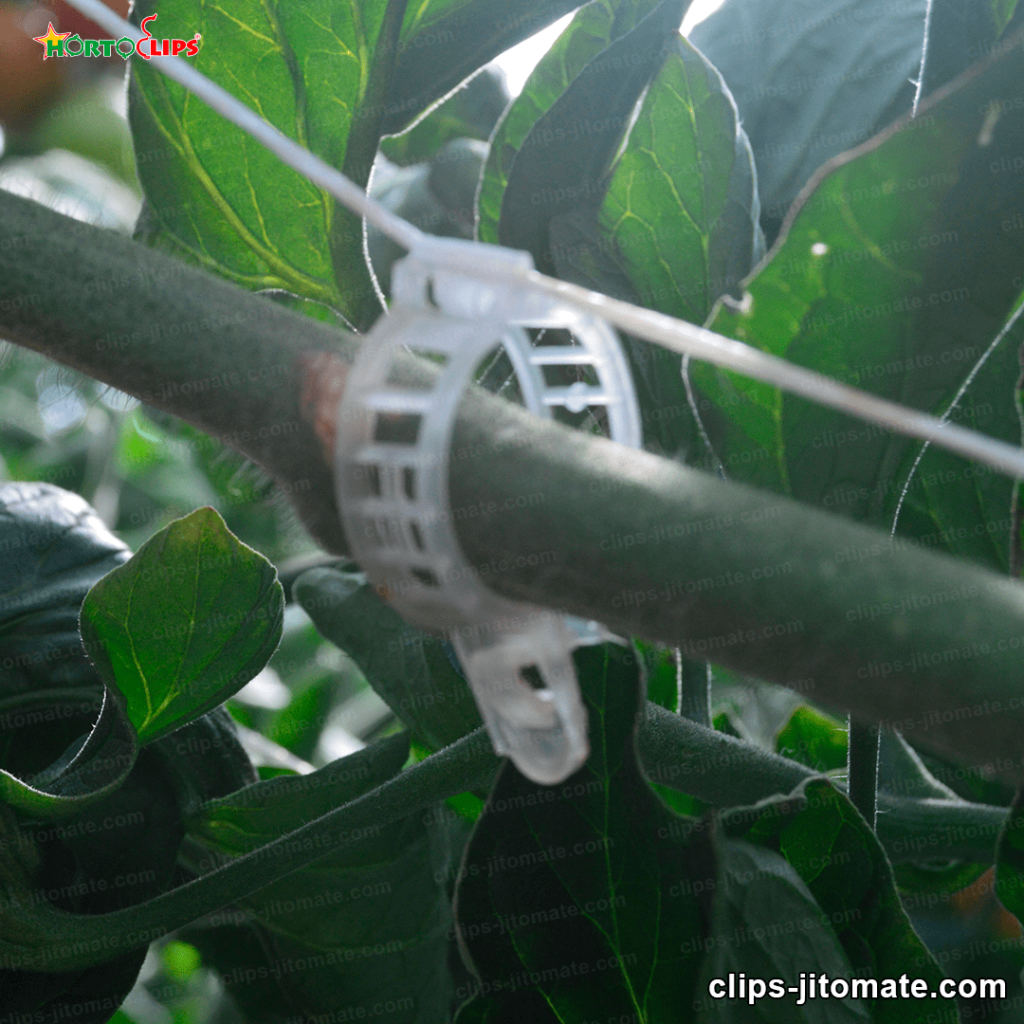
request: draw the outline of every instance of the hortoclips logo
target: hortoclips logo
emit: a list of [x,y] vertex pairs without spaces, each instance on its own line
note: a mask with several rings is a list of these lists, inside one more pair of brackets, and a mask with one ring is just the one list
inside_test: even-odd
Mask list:
[[57,33],[51,22],[45,35],[33,39],[44,47],[43,60],[53,57],[109,57],[115,54],[126,60],[134,53],[147,60],[154,56],[197,56],[202,35],[196,32],[193,39],[156,39],[146,26],[157,18],[157,13],[143,19],[140,26],[145,35],[137,41],[127,36],[117,39],[83,39],[77,34]]

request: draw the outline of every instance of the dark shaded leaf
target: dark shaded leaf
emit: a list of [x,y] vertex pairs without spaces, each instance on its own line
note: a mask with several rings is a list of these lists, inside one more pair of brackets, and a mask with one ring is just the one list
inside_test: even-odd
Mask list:
[[[438,809],[436,813],[418,813],[386,827],[367,827],[351,846],[264,888],[241,902],[263,928],[263,962],[294,1005],[310,1016],[369,1005],[386,991],[391,1010],[380,1010],[383,1021],[428,1024],[446,1018],[453,991],[447,967],[451,915],[445,883],[468,827]],[[273,779],[207,805],[189,823],[189,834],[219,853],[237,855],[248,852],[363,794],[398,774],[409,750],[405,735],[385,740],[310,775]]]
[[704,932],[697,894],[714,886],[712,853],[698,821],[676,816],[655,797],[639,769],[634,746],[638,713],[642,706],[642,682],[635,653],[615,645],[578,649],[574,658],[590,723],[591,756],[585,767],[557,787],[536,786],[506,764],[478,822],[460,872],[456,908],[461,947],[471,962],[483,995],[492,1002],[464,1011],[463,1020],[509,1021],[527,1005],[540,1005],[530,989],[541,995],[551,1011],[537,1019],[571,1022],[624,1017],[642,1022],[674,1019],[692,1003]]
[[[145,751],[116,793],[92,804],[73,819],[56,824],[24,823],[19,831],[10,817],[1,843],[6,851],[36,851],[40,862],[30,878],[13,878],[5,871],[7,899],[16,898],[5,911],[4,933],[18,935],[21,919],[17,896],[29,907],[45,902],[78,914],[99,914],[149,899],[165,889],[172,875],[183,830],[173,790],[163,764],[153,752]],[[85,1024],[105,1024],[133,986],[145,956],[145,949],[117,956],[108,962],[63,974],[0,970],[0,1022],[18,1024],[22,1021],[81,1021]],[[12,881],[22,892],[12,891]]]
[[[1019,154],[1024,146],[1024,110],[1009,100],[985,145],[979,145],[990,104],[1018,94],[1024,54],[1019,44],[905,123],[824,170],[797,212],[773,258],[749,283],[741,305],[722,303],[710,325],[714,330],[915,408],[942,413],[1000,329],[1020,292],[1019,276],[1024,265],[1024,232],[1004,230],[1022,219],[1024,192]],[[732,374],[694,363],[692,377],[713,449],[731,476],[847,515],[889,526],[920,444]],[[873,554],[852,547],[841,556],[851,564]],[[948,547],[947,539],[930,523],[938,547]],[[919,518],[904,527],[909,534],[925,529]],[[1016,442],[1017,424],[1001,413],[1011,436]],[[975,401],[1005,401],[1004,396],[979,394]]]
[[474,72],[500,54],[581,5],[580,0],[429,0],[419,4],[409,4],[402,26],[395,66],[389,81],[382,134],[392,134],[401,131],[436,101],[449,93]]
[[[473,235],[475,194],[481,168],[487,153],[486,144],[475,139],[459,138],[446,143],[427,164],[406,168],[378,167],[379,178],[375,178],[373,196],[382,204],[426,232],[439,236],[471,239]],[[368,227],[368,249],[374,271],[386,293],[390,293],[391,268],[406,250],[376,229]]]
[[[698,990],[701,996],[697,1024],[855,1024],[871,1024],[873,1019],[861,999],[798,1002],[801,973],[850,978],[850,964],[831,926],[799,874],[776,852],[734,840],[719,844],[720,874],[715,886],[712,932]],[[715,980],[741,977],[784,980],[787,991],[781,999],[772,997],[723,999],[708,999],[709,988]]]
[[283,617],[283,594],[272,564],[232,535],[214,510],[207,507],[171,524],[146,543],[128,563],[110,573],[89,592],[82,609],[81,628],[86,647],[103,680],[134,729],[141,745],[153,741],[221,704],[263,669],[280,640]]
[[992,53],[1001,34],[1011,26],[1017,4],[1015,0],[931,0],[927,27],[928,31],[920,77],[920,96],[925,97],[962,73],[973,64]]
[[[280,163],[277,157],[158,72],[139,63],[132,76],[130,115],[140,179],[148,201],[136,233],[147,242],[252,289],[280,288],[338,309],[357,327],[370,322],[379,310],[362,253],[362,223],[320,189]],[[242,2],[228,9],[185,0],[159,4],[159,35],[189,39],[201,32],[202,44],[193,64],[284,132],[365,186],[380,139],[383,89],[393,60],[398,24],[392,24],[397,6],[375,0],[353,7],[321,1],[303,4]],[[151,2],[136,8],[135,17],[148,16],[156,5]]]
[[[241,857],[231,860],[218,870],[146,902],[101,916],[67,913],[41,901],[0,902],[0,910],[15,924],[0,931],[0,966],[23,969],[76,971],[102,962],[262,890],[311,865],[334,850],[340,858],[358,843],[392,842],[389,825],[424,829],[428,838],[440,835],[440,850],[430,876],[437,887],[453,873],[452,833],[458,846],[462,824],[435,806],[452,796],[489,785],[497,769],[497,761],[482,729],[400,774],[369,793]],[[395,841],[399,852],[370,862],[409,856],[402,869],[421,876],[428,870],[413,848],[423,851],[426,840],[407,834],[402,842]],[[426,957],[435,955],[438,933],[431,924],[429,934],[423,935]],[[394,939],[400,946],[393,952],[414,954],[407,934]],[[322,963],[329,968],[340,961],[349,964],[358,956],[345,953]],[[276,908],[284,912],[310,910],[307,902]],[[419,897],[425,900],[431,886],[413,886]],[[428,984],[434,994],[445,978],[432,978]],[[408,917],[402,919],[401,929],[408,925]]]
[[460,138],[469,138],[486,142],[510,100],[502,73],[495,69],[485,68],[409,130],[399,135],[383,139],[380,150],[387,159],[400,166],[406,166],[430,160],[447,143]]
[[46,483],[11,483],[0,486],[0,694],[4,699],[52,688],[83,688],[97,692],[102,686],[82,651],[78,628],[79,610],[89,588],[100,578],[126,560],[131,552],[114,536],[87,503],[77,495]]
[[320,567],[303,574],[294,584],[294,595],[323,635],[343,649],[358,665],[369,682],[419,741],[436,751],[480,726],[481,719],[468,684],[453,668],[440,641],[411,627],[373,592],[362,575]]
[[866,0],[727,0],[718,10],[694,28],[689,39],[720,71],[733,95],[754,154],[766,233],[772,241],[790,204],[818,167],[837,154],[859,144],[911,110],[915,91],[912,83],[920,68],[927,0],[915,0],[887,7],[882,15]]
[[[879,982],[905,974],[926,980],[931,991],[936,991],[944,975],[928,950],[915,933],[897,895],[890,865],[873,832],[846,797],[824,779],[809,779],[786,798],[767,801],[752,809],[728,811],[722,815],[722,828],[731,838],[761,845],[784,859],[816,902],[823,929],[837,936],[849,965],[838,975],[876,978]],[[954,1000],[935,999],[922,1000],[878,999],[868,1014],[848,1018],[869,1020],[876,1024],[932,1024],[959,1021]],[[742,961],[750,974],[769,976],[776,972]],[[799,970],[807,970],[801,953]],[[749,893],[745,903],[757,904]]]
[[186,817],[207,801],[238,791],[257,781],[258,776],[238,738],[234,722],[224,708],[220,707],[154,742],[150,749],[162,759],[176,793],[176,801],[182,816]]

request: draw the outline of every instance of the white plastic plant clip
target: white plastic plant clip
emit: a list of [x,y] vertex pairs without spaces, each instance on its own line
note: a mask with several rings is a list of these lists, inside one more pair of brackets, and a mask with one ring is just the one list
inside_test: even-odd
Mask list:
[[[511,758],[522,773],[539,784],[557,784],[581,766],[588,754],[587,725],[571,655],[576,646],[603,638],[601,627],[503,598],[484,586],[458,545],[448,494],[448,468],[452,429],[463,390],[487,355],[501,345],[512,364],[526,407],[547,418],[560,406],[575,414],[598,407],[605,412],[611,439],[636,447],[641,443],[639,412],[628,368],[614,332],[599,319],[518,289],[513,272],[502,285],[499,266],[522,273],[533,265],[527,253],[431,238],[394,267],[392,308],[367,336],[348,377],[339,412],[336,449],[338,498],[351,551],[376,587],[403,616],[420,627],[449,634],[465,670],[496,751]],[[545,344],[531,338],[524,326],[567,330],[575,344]],[[409,350],[437,366],[435,374],[400,357]],[[483,260],[492,273],[476,278]]]

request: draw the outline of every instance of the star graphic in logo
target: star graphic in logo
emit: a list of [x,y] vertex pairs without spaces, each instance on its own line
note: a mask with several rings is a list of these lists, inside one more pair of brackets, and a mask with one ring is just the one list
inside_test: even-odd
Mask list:
[[51,45],[56,46],[56,44],[67,37],[71,33],[57,33],[51,21],[48,25],[48,31],[44,36],[38,37],[33,37],[33,40],[40,43],[44,48],[43,60],[55,55],[50,53]]

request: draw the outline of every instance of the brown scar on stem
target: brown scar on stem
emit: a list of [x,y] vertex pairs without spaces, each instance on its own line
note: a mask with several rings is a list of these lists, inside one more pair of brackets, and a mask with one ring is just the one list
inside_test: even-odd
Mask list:
[[324,351],[304,352],[297,359],[300,387],[300,414],[311,426],[322,445],[326,464],[333,467],[336,436],[336,419],[350,364],[336,354]]

